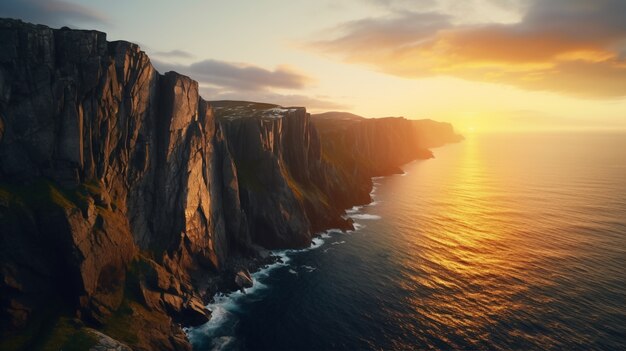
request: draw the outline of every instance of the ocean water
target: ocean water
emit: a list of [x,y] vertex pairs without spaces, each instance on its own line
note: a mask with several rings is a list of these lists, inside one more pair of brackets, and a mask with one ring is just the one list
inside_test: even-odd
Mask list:
[[430,350],[626,350],[626,134],[613,133],[581,134],[553,134],[469,135],[464,142],[435,149],[435,159],[407,164],[403,175],[375,179],[374,203],[348,212],[358,225],[356,231],[345,233],[330,231],[320,236],[308,250],[278,252],[286,261],[254,274],[255,286],[247,292],[218,297],[210,307],[214,318],[204,326],[187,331],[196,350]]

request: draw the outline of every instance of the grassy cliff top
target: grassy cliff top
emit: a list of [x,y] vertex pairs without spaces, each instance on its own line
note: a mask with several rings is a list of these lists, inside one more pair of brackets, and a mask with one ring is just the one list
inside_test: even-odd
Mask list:
[[241,101],[222,100],[220,101],[210,101],[209,103],[213,108],[215,116],[218,119],[232,120],[242,118],[259,118],[268,119],[284,117],[287,113],[305,109],[302,107],[283,107],[275,104]]

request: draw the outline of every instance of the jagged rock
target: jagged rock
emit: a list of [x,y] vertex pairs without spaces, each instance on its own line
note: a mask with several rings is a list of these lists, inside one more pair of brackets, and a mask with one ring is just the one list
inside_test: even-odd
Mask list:
[[[0,338],[18,333],[44,314],[51,300],[75,311],[87,323],[106,327],[122,315],[135,335],[109,335],[137,350],[186,350],[191,349],[178,323],[201,324],[209,318],[200,298],[210,289],[203,282],[229,269],[254,266],[250,264],[233,264],[232,260],[262,261],[268,249],[307,247],[314,232],[332,227],[350,228],[350,222],[342,218],[345,208],[368,202],[372,174],[396,170],[403,163],[426,154],[425,146],[411,139],[427,135],[397,130],[407,123],[389,119],[366,123],[334,133],[322,132],[322,139],[305,109],[244,102],[207,102],[198,95],[198,83],[173,71],[160,75],[137,45],[123,41],[107,42],[104,32],[51,28],[0,18],[0,292]],[[247,270],[233,280],[231,270],[224,286],[249,287],[253,282]],[[450,132],[445,127],[425,123],[419,131],[436,128],[442,135]],[[398,156],[383,159],[385,153]],[[429,145],[442,141],[435,137]],[[340,148],[349,153],[334,153]]]
[[181,312],[181,321],[185,323],[185,325],[190,326],[197,326],[205,323],[209,321],[210,316],[210,312],[206,309],[201,300],[195,297],[192,297],[186,301],[182,307]]
[[85,328],[85,331],[91,335],[96,339],[96,344],[91,347],[88,351],[133,351],[130,347],[112,338],[96,330],[88,328]]
[[235,282],[239,288],[243,290],[245,288],[251,288],[253,285],[253,281],[249,271],[245,270],[241,270],[235,274]]

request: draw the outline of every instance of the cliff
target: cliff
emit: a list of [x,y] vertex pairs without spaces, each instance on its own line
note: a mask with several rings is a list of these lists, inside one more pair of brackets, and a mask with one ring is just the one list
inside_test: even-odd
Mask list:
[[[318,129],[305,108],[283,108],[275,105],[229,101],[207,102],[198,95],[198,82],[174,72],[159,74],[137,45],[123,41],[107,42],[103,32],[51,28],[0,18],[0,350],[58,349],[79,343],[86,349],[110,337],[138,350],[186,350],[190,347],[180,326],[203,324],[210,316],[203,306],[219,288],[232,288],[235,270],[263,264],[269,249],[308,246],[315,232],[331,227],[348,228],[352,225],[342,217],[345,208],[368,201],[372,175],[383,174],[414,158],[429,154],[413,140],[421,135],[403,132],[400,123],[389,120],[361,122],[351,127],[330,121]],[[426,136],[431,126],[415,126]],[[398,155],[386,161],[384,153]],[[451,140],[437,137],[439,143]]]
[[426,159],[434,157],[429,148],[441,146],[447,143],[453,143],[461,141],[463,137],[455,133],[453,127],[448,123],[437,122],[430,120],[409,120],[402,117],[390,117],[370,119],[344,112],[328,112],[322,114],[312,115],[312,121],[321,135],[323,155],[333,164],[341,165],[340,169],[349,173],[353,179],[359,179],[358,184],[367,183],[367,179],[376,176],[383,176],[402,172],[399,166],[416,159]]

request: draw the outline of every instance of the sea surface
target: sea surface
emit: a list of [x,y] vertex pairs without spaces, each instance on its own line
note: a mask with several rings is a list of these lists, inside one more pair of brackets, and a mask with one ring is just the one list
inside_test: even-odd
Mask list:
[[219,297],[209,306],[214,316],[208,324],[188,331],[195,350],[433,350],[626,350],[626,133],[564,134],[516,134],[468,135],[464,142],[435,149],[436,158],[404,165],[406,174],[374,179],[373,204],[348,211],[357,224],[357,230],[346,233],[331,231],[322,234],[308,250],[277,252],[285,261],[254,274],[255,286],[245,294],[238,293]]

